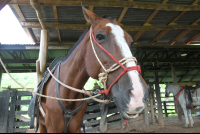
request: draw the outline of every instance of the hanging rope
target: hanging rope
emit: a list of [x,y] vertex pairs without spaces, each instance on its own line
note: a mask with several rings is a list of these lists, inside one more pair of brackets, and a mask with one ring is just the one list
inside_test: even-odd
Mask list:
[[86,100],[93,99],[99,102],[103,103],[107,103],[110,101],[106,100],[101,100],[94,98],[99,96],[102,94],[96,94],[98,95],[87,97],[89,98],[75,99],[66,99],[54,97],[43,95],[30,90],[21,84],[12,77],[4,65],[4,64],[1,59],[0,57],[0,62],[6,72],[12,79],[14,81],[20,86],[24,89],[32,93],[33,94],[35,94],[39,96],[51,99],[59,100],[64,101],[82,101]]

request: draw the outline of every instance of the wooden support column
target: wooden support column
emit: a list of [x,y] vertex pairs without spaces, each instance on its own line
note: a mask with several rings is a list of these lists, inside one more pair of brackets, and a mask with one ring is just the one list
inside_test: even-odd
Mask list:
[[9,3],[11,0],[1,0],[0,3],[0,12],[1,10],[2,9],[3,9],[5,5]]
[[154,103],[155,105],[154,100],[154,91],[152,83],[149,83],[150,91],[149,96],[150,104],[151,118],[151,124],[155,124],[156,123],[155,120],[155,116]]
[[38,19],[40,23],[41,28],[42,26],[40,41],[40,48],[39,57],[37,61],[36,62],[36,68],[37,76],[36,78],[34,91],[38,90],[37,89],[37,86],[43,77],[43,73],[44,73],[46,69],[46,65],[48,49],[48,38],[49,40],[48,32],[42,13],[40,3],[39,4],[38,0],[30,0],[30,2],[31,6],[35,9]]
[[[148,126],[149,125],[149,121],[148,110],[148,106],[146,102],[145,107],[143,111],[143,116],[144,124]],[[144,67],[143,62],[140,62],[141,70],[141,74],[144,79]]]
[[160,89],[159,85],[158,72],[157,71],[153,71],[154,77],[155,88],[156,94],[157,104],[158,116],[158,120],[159,124],[163,127],[166,126],[164,124],[164,120],[163,115],[162,106],[160,94]]
[[2,67],[0,65],[0,87],[1,89],[1,84],[3,71]]
[[43,77],[43,73],[45,72],[46,68],[47,55],[48,49],[48,37],[47,39],[48,35],[48,31],[44,29],[42,30],[41,31],[40,44],[40,48],[39,57],[37,61],[36,62],[37,79],[37,83],[39,83]]
[[[175,106],[177,108],[175,108],[177,112],[179,121],[182,121],[182,110],[180,104],[175,102],[175,98],[174,96],[174,100]],[[172,75],[173,83],[177,84],[177,80],[175,70],[174,64],[172,62],[171,65],[171,69]]]

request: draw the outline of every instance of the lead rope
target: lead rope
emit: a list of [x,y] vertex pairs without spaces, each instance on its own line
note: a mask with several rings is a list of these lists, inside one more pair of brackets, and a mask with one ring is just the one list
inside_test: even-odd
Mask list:
[[[94,98],[99,96],[102,94],[96,94],[98,95],[91,96],[87,98],[79,99],[65,99],[54,97],[43,95],[30,90],[21,84],[12,77],[4,65],[4,64],[1,59],[0,57],[0,62],[2,65],[7,74],[11,77],[13,81],[14,81],[20,86],[24,89],[30,92],[39,96],[52,99],[66,101],[82,101],[86,100],[93,99],[96,101],[103,103],[107,103],[110,101],[106,100],[101,100]],[[84,91],[80,90],[82,94],[82,92]],[[89,93],[91,94],[90,91]],[[85,91],[84,92],[85,94]]]

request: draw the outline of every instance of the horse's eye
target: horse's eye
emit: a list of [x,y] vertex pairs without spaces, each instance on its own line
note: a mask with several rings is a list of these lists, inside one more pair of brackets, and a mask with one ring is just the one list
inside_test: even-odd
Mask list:
[[100,41],[104,40],[106,38],[101,34],[97,34],[96,37],[97,40]]

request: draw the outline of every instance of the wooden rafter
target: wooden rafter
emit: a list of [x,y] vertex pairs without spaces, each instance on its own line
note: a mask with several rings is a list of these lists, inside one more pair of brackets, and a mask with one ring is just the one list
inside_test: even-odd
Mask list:
[[[128,7],[124,7],[117,21],[119,22],[117,23],[121,23],[121,22],[123,19],[128,9]],[[132,1],[134,0],[130,0],[128,1]]]
[[[176,42],[183,37],[192,30],[186,29],[184,30],[173,39],[169,42],[172,46],[175,42]],[[192,25],[197,25],[197,24],[200,20],[200,18],[199,18],[194,22],[193,21]]]
[[30,0],[30,2],[31,6],[35,9],[38,19],[42,28],[43,29],[47,29],[46,24],[45,24],[41,9],[40,2],[39,4],[38,0]]
[[[162,31],[155,37],[154,38],[154,39],[149,43],[153,45],[167,33],[169,32],[169,30],[166,30]],[[187,12],[185,11],[183,11],[173,19],[168,25],[175,25],[175,21],[176,21]],[[196,0],[190,5],[196,5],[198,2],[198,0]],[[178,36],[180,37],[187,32],[189,31],[187,30],[188,31],[183,31],[185,32],[179,34],[182,34]],[[173,43],[173,45],[176,41],[175,42],[173,41],[169,43]]]
[[178,83],[182,81],[183,77],[184,79],[185,77],[190,71],[185,71],[187,72],[183,75],[184,76],[180,78],[182,79],[179,79]]
[[[150,9],[159,10],[176,11],[199,11],[199,5],[179,5],[154,3],[146,2],[127,1],[114,1],[116,2],[111,1],[107,1],[97,0],[93,1],[89,0],[83,0],[79,2],[75,1],[65,0],[60,1],[50,0],[39,0],[38,2],[42,4],[40,5],[47,5],[64,6],[80,6],[82,1],[84,6],[89,6],[106,7],[124,7],[133,8]],[[8,4],[28,5],[30,5],[30,1],[28,0],[10,0],[12,1]]]
[[[149,17],[145,22],[143,25],[143,26],[147,25],[151,25],[149,23],[155,16],[159,11],[160,10],[155,10]],[[137,41],[142,35],[145,31],[138,31],[133,38],[134,42],[138,42]],[[168,0],[163,0],[162,3],[162,4],[166,4]]]
[[126,13],[128,9],[128,7],[124,7],[117,21],[119,22],[117,23],[121,23],[122,20]]
[[11,0],[1,0],[0,3],[0,12],[1,10],[2,9],[3,9],[5,5],[9,3]]
[[189,80],[191,81],[197,76],[200,71],[200,70]]
[[[55,19],[55,22],[58,23],[58,19],[57,8],[56,6],[53,6],[53,10]],[[58,39],[59,37],[59,41],[61,44],[61,40],[60,31],[61,30],[57,29]]]
[[[18,5],[13,5],[13,7],[17,13],[19,17],[21,22],[26,22],[26,20]],[[32,42],[36,43],[37,42],[35,36],[32,34],[31,29],[27,28],[23,28],[26,33],[31,40]]]
[[160,81],[161,83],[162,81],[168,73],[167,71]]
[[[200,31],[200,26],[198,25],[158,25],[156,26],[120,26],[126,31],[141,31],[158,30],[163,30],[180,29],[193,29],[197,30],[199,29]],[[46,23],[47,28],[56,29],[61,29],[78,30],[85,30],[88,26],[84,24],[71,24],[55,23]],[[35,22],[21,22],[22,27],[27,28],[42,28],[40,24],[41,23]]]
[[200,32],[194,36],[186,41],[186,44],[189,45],[190,44],[195,40],[200,37]]

